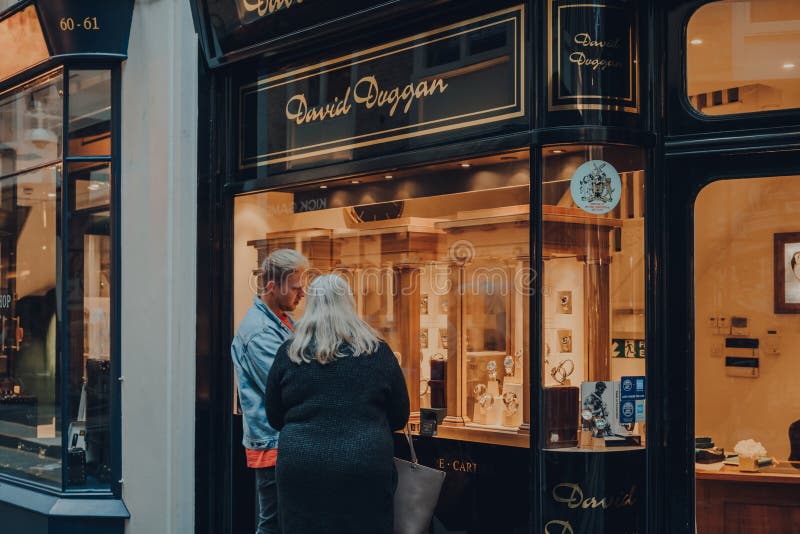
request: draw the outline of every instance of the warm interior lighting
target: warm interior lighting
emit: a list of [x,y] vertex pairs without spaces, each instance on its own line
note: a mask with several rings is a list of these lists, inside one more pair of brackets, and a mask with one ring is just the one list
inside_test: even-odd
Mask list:
[[471,166],[471,164],[469,163],[462,163],[461,166],[463,168],[470,168]]
[[361,182],[358,180],[353,180],[352,179],[351,184],[357,184]]
[[695,46],[703,44],[703,40],[699,38],[695,38],[690,40],[690,44],[695,45]]
[[553,149],[552,152],[554,154],[563,154],[565,151],[561,149]]
[[389,174],[387,174],[386,176],[385,174],[385,179],[388,180],[389,180],[393,179],[393,175]]
[[783,68],[787,70],[794,69],[796,65],[794,63],[788,62],[782,65]]
[[321,184],[320,189],[326,189],[329,187],[326,185],[322,185]]

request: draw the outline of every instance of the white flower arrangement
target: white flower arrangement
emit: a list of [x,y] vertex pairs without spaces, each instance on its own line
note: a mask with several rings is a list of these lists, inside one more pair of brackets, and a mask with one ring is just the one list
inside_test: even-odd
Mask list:
[[748,439],[740,441],[735,445],[734,450],[740,457],[754,458],[758,458],[766,456],[767,452],[761,443],[757,442],[752,439]]

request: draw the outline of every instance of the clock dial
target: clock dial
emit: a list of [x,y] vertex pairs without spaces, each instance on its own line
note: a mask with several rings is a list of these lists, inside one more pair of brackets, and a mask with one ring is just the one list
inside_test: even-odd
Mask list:
[[403,201],[395,201],[391,202],[386,202],[352,207],[352,216],[359,222],[370,222],[394,219],[398,218],[402,213],[404,206]]

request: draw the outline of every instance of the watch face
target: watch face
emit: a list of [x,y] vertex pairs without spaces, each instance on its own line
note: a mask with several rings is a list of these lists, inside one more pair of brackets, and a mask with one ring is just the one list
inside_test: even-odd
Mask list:
[[581,413],[582,420],[589,421],[591,420],[593,416],[592,411],[588,409],[584,409]]
[[603,418],[597,418],[595,421],[595,425],[597,429],[601,430],[605,429],[608,425],[607,419]]
[[385,220],[396,219],[402,214],[404,206],[404,201],[395,201],[391,202],[386,202],[352,207],[352,215],[360,222],[371,222]]
[[491,361],[487,363],[487,370],[490,372],[495,371],[497,367],[497,365],[495,361]]

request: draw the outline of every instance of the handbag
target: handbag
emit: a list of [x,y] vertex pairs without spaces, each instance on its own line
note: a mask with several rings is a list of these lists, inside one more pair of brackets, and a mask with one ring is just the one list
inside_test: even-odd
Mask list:
[[411,436],[406,428],[405,434],[410,450],[412,462],[395,457],[394,461],[398,477],[398,482],[394,497],[394,534],[423,534],[427,532],[438,500],[445,477],[445,473],[439,470],[420,465],[418,461]]

